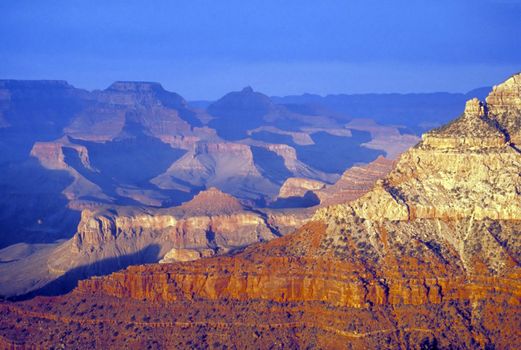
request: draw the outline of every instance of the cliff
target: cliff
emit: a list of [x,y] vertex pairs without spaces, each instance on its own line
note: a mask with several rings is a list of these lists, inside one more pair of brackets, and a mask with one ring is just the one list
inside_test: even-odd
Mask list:
[[[309,211],[254,210],[244,205],[235,198],[216,189],[212,188],[198,194],[191,200],[177,207],[160,209],[116,207],[108,208],[98,207],[82,209],[80,221],[72,238],[36,253],[30,253],[23,259],[9,259],[11,263],[0,265],[1,278],[0,295],[15,296],[36,291],[53,294],[74,286],[77,280],[95,275],[103,275],[134,264],[183,261],[224,254],[240,249],[257,242],[267,241],[293,231],[309,219],[313,213]],[[28,269],[33,263],[39,268]]]
[[102,199],[110,199],[103,191],[102,188],[88,179],[74,167],[69,164],[77,160],[81,167],[93,172],[98,172],[91,164],[88,149],[84,146],[72,143],[69,137],[65,136],[55,141],[43,142],[36,142],[31,149],[30,156],[36,158],[44,168],[52,170],[62,170],[67,172],[72,177],[73,181],[62,191],[69,201],[73,201],[81,197],[88,197]]
[[[134,267],[106,278],[82,281],[76,293],[89,295],[99,293],[119,298],[132,298],[175,303],[181,300],[214,300],[219,304],[228,299],[237,300],[245,308],[253,300],[261,299],[281,303],[311,304],[317,302],[325,303],[328,308],[345,308],[346,316],[355,314],[354,309],[368,309],[377,314],[390,307],[403,315],[397,316],[394,329],[410,340],[405,344],[414,345],[411,339],[419,339],[421,332],[404,326],[410,321],[417,329],[428,329],[429,339],[443,346],[454,344],[469,347],[515,344],[515,316],[519,315],[521,300],[520,268],[521,243],[516,233],[520,228],[521,155],[512,139],[506,136],[517,132],[508,126],[521,124],[521,114],[515,112],[517,99],[501,86],[493,90],[502,92],[514,106],[507,109],[510,120],[493,113],[499,108],[490,102],[469,101],[462,116],[449,125],[424,135],[422,142],[401,157],[394,170],[371,191],[351,203],[335,205],[321,209],[315,215],[313,221],[295,233],[263,245],[250,248],[234,257],[204,260],[188,264]],[[459,330],[460,339],[448,337],[444,329],[418,320],[411,321],[412,314],[405,315],[409,305],[419,306],[419,311],[440,308],[452,309],[456,303],[469,315],[469,324]],[[485,317],[483,311],[492,307],[498,315]],[[427,317],[439,324],[441,320],[427,312]],[[293,310],[279,305],[274,310]],[[500,318],[510,318],[509,322],[500,323]],[[318,322],[313,326],[320,328],[326,325]]]
[[344,172],[339,180],[332,185],[326,187],[314,192],[320,200],[320,206],[326,206],[349,202],[354,200],[360,197],[372,189],[377,180],[384,178],[392,170],[396,163],[395,161],[379,156],[376,160],[366,165],[362,165],[354,166]]
[[[521,80],[518,74],[495,88],[485,102],[471,100],[462,115],[452,123],[424,135],[420,143],[402,155],[393,170],[371,190],[356,200],[319,209],[311,221],[293,233],[266,243],[255,244],[234,255],[173,264],[135,266],[108,276],[81,281],[74,292],[65,296],[0,306],[2,336],[9,341],[44,346],[56,343],[52,337],[58,336],[78,348],[88,348],[89,338],[114,347],[124,344],[129,347],[163,346],[180,348],[237,346],[255,348],[282,347],[419,349],[424,348],[514,349],[521,341],[519,330],[521,310],[521,242],[519,234],[521,227],[521,154],[516,143],[521,117],[518,107]],[[46,331],[26,326],[45,321]],[[25,326],[31,337],[12,329]],[[123,310],[106,317],[116,304]]]
[[201,141],[196,143],[178,160],[171,165],[165,172],[150,181],[162,189],[179,189],[187,185],[194,188],[203,186],[208,187],[215,187],[241,198],[258,199],[263,195],[274,193],[277,185],[262,176],[256,165],[251,147],[245,144],[225,142],[211,142]]
[[276,207],[309,207],[316,206],[325,207],[330,205],[350,202],[360,197],[372,189],[377,181],[385,177],[392,169],[397,162],[380,156],[370,164],[354,166],[345,171],[339,179],[334,184],[330,185],[320,181],[303,178],[288,178],[283,184],[280,189],[276,200],[272,205]]

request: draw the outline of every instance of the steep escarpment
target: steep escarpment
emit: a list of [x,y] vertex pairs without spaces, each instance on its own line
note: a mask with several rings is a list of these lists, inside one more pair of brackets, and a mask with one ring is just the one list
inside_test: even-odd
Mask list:
[[84,196],[88,196],[92,198],[108,199],[108,197],[103,191],[101,187],[90,181],[75,168],[68,163],[69,159],[66,160],[67,155],[70,159],[73,154],[81,167],[91,171],[98,171],[91,166],[88,150],[85,146],[74,144],[69,137],[65,136],[55,141],[45,142],[36,142],[31,150],[30,155],[38,160],[44,168],[52,170],[63,170],[70,174],[74,180],[68,187],[64,189],[63,194],[71,201]]
[[[103,275],[134,264],[185,261],[223,254],[240,249],[257,242],[267,241],[292,231],[308,220],[314,213],[304,210],[256,210],[244,205],[237,199],[214,188],[198,193],[192,200],[177,207],[160,209],[119,207],[103,208],[95,207],[82,209],[80,221],[72,238],[59,244],[34,252],[29,252],[23,259],[7,257],[14,255],[4,251],[7,262],[0,265],[1,279],[0,294],[7,296],[23,295],[30,292],[55,294],[73,287],[77,280],[94,275]],[[30,265],[37,265],[39,268],[27,269]]]
[[[57,343],[48,333],[74,347],[89,347],[89,340],[82,332],[112,347],[124,344],[125,339],[136,339],[126,345],[137,348],[156,345],[182,348],[236,346],[267,349],[274,344],[292,348],[309,346],[319,348],[513,348],[521,342],[519,327],[521,319],[521,239],[519,235],[521,228],[521,157],[515,137],[521,118],[517,105],[519,98],[519,74],[495,88],[485,103],[471,99],[462,115],[451,124],[426,134],[418,145],[403,154],[392,171],[370,191],[352,202],[333,205],[318,210],[311,221],[293,233],[266,243],[255,244],[234,255],[171,264],[135,266],[108,276],[82,281],[74,292],[67,296],[1,305],[2,322],[1,335],[6,342],[45,346]],[[18,329],[35,322],[45,322],[48,332],[30,328],[25,333]],[[124,311],[107,316],[110,311],[116,305],[124,305]]]
[[[521,156],[514,142],[506,136],[516,132],[500,125],[518,125],[521,121],[521,114],[507,108],[511,120],[499,122],[500,116],[493,114],[496,106],[474,100],[470,100],[462,116],[449,125],[424,135],[423,141],[403,155],[392,172],[383,180],[378,181],[374,189],[351,203],[335,205],[321,209],[314,215],[314,221],[293,234],[260,246],[250,248],[234,257],[204,260],[189,264],[136,267],[109,277],[81,282],[76,293],[89,295],[95,293],[120,298],[131,298],[174,303],[184,300],[237,300],[245,308],[251,300],[269,300],[279,303],[325,303],[328,308],[346,308],[346,318],[362,309],[378,314],[391,307],[395,315],[393,329],[402,335],[391,339],[401,346],[417,346],[423,338],[440,345],[459,344],[463,347],[505,346],[516,343],[515,330],[520,311],[521,293],[520,275],[521,241],[518,233],[521,228],[521,208],[519,197],[521,186]],[[438,325],[446,319],[429,313],[429,309],[444,309],[468,315],[468,323],[458,330],[461,338],[447,336],[443,324],[436,327],[418,320],[407,310],[410,305],[415,305]],[[291,313],[295,309],[278,305],[275,309]],[[316,323],[313,327],[322,328],[328,323]],[[497,317],[490,316],[492,306]]]
[[[211,189],[200,193],[190,201],[178,207],[151,211],[122,210],[118,212],[104,211],[93,212],[85,209],[78,230],[71,243],[71,249],[75,250],[82,255],[92,255],[97,253],[115,256],[130,248],[132,252],[139,251],[133,246],[144,239],[146,245],[157,244],[161,246],[162,253],[157,256],[163,256],[165,251],[170,249],[200,251],[201,256],[221,253],[259,241],[268,240],[275,237],[280,233],[271,231],[264,217],[255,212],[248,210],[236,199],[216,189]],[[94,260],[101,260],[102,256],[97,256]]]
[[393,168],[397,162],[380,156],[376,160],[366,165],[355,166],[345,171],[339,180],[334,184],[314,192],[319,197],[321,206],[324,206],[349,202],[358,198],[372,189],[377,180],[384,178]]
[[142,82],[116,82],[105,90],[92,92],[88,97],[91,102],[86,107],[75,114],[73,120],[63,131],[75,138],[94,141],[104,141],[111,140],[121,135],[129,121],[139,125],[156,137],[166,142],[173,136],[189,136],[206,134],[198,117],[198,113],[190,109],[184,99],[178,94],[164,90],[160,83]]
[[322,207],[349,202],[354,200],[360,197],[372,189],[377,181],[385,177],[393,168],[396,163],[396,161],[380,156],[370,164],[354,166],[345,171],[339,179],[334,184],[330,185],[316,180],[312,180],[304,178],[288,178],[281,187],[275,202],[272,205],[276,207],[309,207],[318,206]]
[[[278,127],[287,128],[302,124],[316,128],[298,132],[301,137],[326,130],[349,138],[350,131],[334,123],[324,123],[324,117],[301,115],[271,103],[269,97],[247,90],[218,107],[220,112],[213,116],[189,107],[183,97],[165,90],[159,83],[141,82],[116,82],[106,89],[87,92],[60,81],[35,82],[1,81],[0,86],[0,112],[5,129],[0,137],[1,159],[0,186],[3,194],[0,205],[0,295],[10,296],[41,291],[51,285],[45,292],[63,290],[54,281],[69,282],[95,274],[105,274],[133,264],[186,260],[232,252],[249,244],[270,239],[292,231],[312,216],[312,211],[306,210],[265,208],[288,176],[332,182],[339,175],[324,173],[301,161],[295,148],[284,143],[247,139],[232,142],[219,137],[216,130],[202,124],[216,118],[247,118],[262,110],[261,122],[271,124],[285,119]],[[217,191],[204,191],[191,202],[181,206],[203,188],[216,187],[239,198],[247,207]],[[14,158],[22,163],[10,163]]]
[[222,142],[198,142],[181,158],[175,162],[162,174],[150,181],[163,189],[179,189],[187,185],[194,187],[204,186],[209,187],[215,187],[243,198],[258,199],[264,194],[269,194],[275,192],[277,186],[262,176],[256,166],[250,146],[236,143]]

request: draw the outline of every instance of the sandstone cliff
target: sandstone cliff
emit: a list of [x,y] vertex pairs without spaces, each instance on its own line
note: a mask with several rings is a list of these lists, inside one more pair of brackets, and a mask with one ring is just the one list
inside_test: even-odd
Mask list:
[[392,169],[396,162],[381,156],[379,156],[376,160],[366,165],[362,165],[354,166],[345,171],[339,179],[334,184],[330,185],[320,181],[303,178],[292,177],[287,179],[281,187],[275,201],[272,205],[276,207],[307,207],[318,206],[323,207],[335,204],[346,203],[354,200],[360,197],[372,189],[377,180],[384,178]]
[[[304,210],[256,210],[244,205],[235,198],[216,189],[212,188],[198,194],[191,200],[178,207],[161,209],[117,207],[106,208],[100,207],[81,209],[81,219],[72,238],[64,242],[27,255],[24,259],[10,259],[11,262],[0,265],[1,278],[0,294],[7,296],[19,295],[38,290],[43,293],[56,293],[69,288],[79,279],[94,275],[103,275],[120,269],[132,264],[194,260],[203,257],[224,254],[240,249],[257,242],[267,241],[292,231],[303,224],[312,216],[313,212]],[[38,268],[26,269],[32,265],[38,265]]]

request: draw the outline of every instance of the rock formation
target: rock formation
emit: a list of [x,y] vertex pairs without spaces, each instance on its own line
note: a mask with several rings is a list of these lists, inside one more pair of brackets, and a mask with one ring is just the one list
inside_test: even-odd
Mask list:
[[[82,281],[74,292],[63,297],[41,298],[18,304],[5,303],[1,307],[0,335],[3,342],[12,346],[47,346],[61,344],[84,349],[93,345],[117,347],[125,343],[129,347],[160,346],[186,348],[235,346],[257,348],[279,347],[352,348],[515,348],[521,341],[519,330],[521,310],[521,245],[519,233],[521,229],[521,156],[516,143],[521,117],[518,107],[521,100],[519,75],[494,89],[485,103],[470,100],[463,115],[449,125],[424,135],[422,142],[402,155],[394,170],[371,191],[354,201],[319,209],[311,222],[294,233],[269,242],[254,245],[235,255],[182,263],[138,266],[104,277]],[[30,325],[45,324],[44,329]]]
[[279,191],[278,198],[302,197],[309,191],[317,191],[322,189],[326,186],[323,182],[301,178],[290,178],[285,181],[283,185]]
[[255,165],[252,152],[249,146],[237,143],[219,142],[198,142],[184,156],[174,163],[162,174],[151,181],[159,187],[165,189],[176,189],[187,183],[194,187],[207,186],[214,186],[241,197],[259,198],[259,193],[271,193],[275,190],[276,185],[263,178]]
[[38,160],[44,168],[54,170],[63,170],[70,174],[74,180],[68,187],[64,189],[63,193],[69,201],[73,201],[81,197],[88,197],[102,199],[107,199],[109,198],[100,187],[86,178],[76,169],[66,161],[66,155],[74,154],[80,162],[81,166],[91,171],[97,171],[91,165],[87,147],[72,143],[69,137],[65,136],[58,140],[47,142],[36,142],[31,151],[30,155]]
[[[38,252],[28,252],[23,258],[8,258],[14,254],[3,253],[8,262],[0,265],[0,295],[13,296],[38,291],[42,293],[57,293],[75,286],[76,280],[90,276],[106,274],[133,264],[195,260],[204,257],[223,254],[242,248],[257,242],[267,241],[293,231],[311,218],[313,212],[304,210],[257,210],[244,205],[235,198],[216,189],[212,188],[198,194],[191,200],[177,207],[160,209],[147,208],[143,209],[122,207],[104,208],[82,208],[81,217],[75,233],[71,239]],[[38,265],[38,268],[26,270],[26,266]]]
[[345,171],[339,180],[332,185],[325,187],[314,192],[320,200],[320,205],[325,206],[344,203],[352,201],[360,197],[372,189],[377,180],[384,178],[393,168],[396,162],[381,156],[379,156],[376,160],[366,165],[355,166]]
[[200,128],[193,128],[202,126],[197,113],[189,109],[186,102],[180,95],[164,90],[160,84],[147,82],[116,82],[105,90],[93,92],[89,98],[96,101],[75,115],[71,123],[65,128],[65,132],[75,138],[94,141],[107,141],[119,136],[124,130],[125,125],[129,120],[140,125],[151,134],[166,142],[173,136],[193,136],[204,131]]
[[[235,251],[249,244],[271,239],[292,231],[312,216],[312,210],[285,206],[269,209],[265,208],[289,176],[330,183],[338,178],[339,174],[320,171],[299,159],[305,152],[282,142],[274,143],[251,138],[232,141],[221,138],[207,123],[216,119],[259,117],[259,132],[275,130],[309,144],[315,132],[349,138],[352,132],[324,115],[306,115],[275,104],[266,96],[247,89],[224,98],[210,109],[215,115],[191,108],[180,95],[167,91],[159,83],[141,82],[117,82],[104,90],[87,91],[75,88],[63,81],[9,81],[0,81],[0,189],[0,295],[11,296],[28,293],[52,293],[70,288],[77,279],[111,272],[132,264],[187,260]],[[241,203],[217,190],[204,191],[190,202],[182,204],[204,189],[215,187],[240,199]]]
[[307,207],[320,205],[322,207],[349,202],[354,200],[360,197],[372,189],[377,180],[384,178],[392,169],[396,162],[381,156],[374,161],[366,165],[362,165],[354,166],[345,171],[340,178],[334,184],[330,185],[319,181],[302,178],[290,178],[286,180],[280,189],[277,198],[273,205],[282,207],[290,205]]

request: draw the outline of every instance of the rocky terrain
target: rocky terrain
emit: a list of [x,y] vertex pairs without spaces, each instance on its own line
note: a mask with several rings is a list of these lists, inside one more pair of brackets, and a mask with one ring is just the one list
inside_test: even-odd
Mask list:
[[320,206],[327,206],[349,202],[360,197],[373,188],[377,180],[384,178],[393,168],[397,164],[395,160],[385,158],[380,156],[375,160],[367,165],[357,166],[350,168],[344,172],[339,180],[334,185],[327,185],[319,190],[314,192],[320,200]]
[[[267,96],[248,88],[228,94],[204,109],[191,107],[179,94],[165,90],[159,83],[141,82],[116,82],[103,90],[88,91],[76,88],[63,81],[29,81],[1,80],[0,85],[0,288],[0,295],[7,297],[27,297],[37,294],[53,294],[70,290],[78,279],[109,273],[134,264],[186,260],[233,252],[255,242],[262,242],[285,234],[300,226],[310,218],[319,200],[317,195],[283,199],[276,197],[288,179],[333,185],[347,167],[371,161],[381,154],[397,155],[388,147],[364,146],[376,133],[366,128],[350,129],[335,115],[299,112],[275,103]],[[404,139],[410,146],[417,136],[400,133],[396,127],[372,125]],[[325,150],[336,146],[340,151],[327,162],[317,162]],[[228,125],[240,126],[240,130],[228,130]]]
[[354,166],[345,171],[342,175],[335,183],[330,185],[320,181],[303,178],[288,178],[281,187],[278,196],[272,205],[275,207],[279,206],[283,207],[294,206],[292,207],[326,206],[348,202],[356,199],[371,190],[377,180],[384,178],[392,169],[396,162],[393,160],[380,156],[370,164]]
[[310,180],[303,178],[288,178],[281,187],[279,191],[278,198],[282,198],[301,197],[305,196],[307,192],[311,192],[320,190],[325,188],[326,184],[322,182],[314,180]]
[[135,266],[108,276],[82,281],[71,294],[51,298],[39,297],[20,303],[1,304],[0,340],[5,347],[40,347],[118,348],[124,345],[130,348],[231,348],[400,348],[434,349],[438,348],[515,349],[521,341],[521,268],[521,220],[521,154],[518,148],[521,120],[521,75],[516,75],[494,88],[485,101],[470,100],[461,116],[449,124],[423,135],[422,141],[401,156],[393,170],[371,190],[356,200],[319,209],[310,221],[295,232],[266,243],[257,243],[234,255],[215,257],[189,262]]
[[73,288],[79,280],[95,275],[103,275],[134,264],[157,262],[189,261],[218,254],[225,254],[245,247],[253,243],[267,241],[292,231],[311,218],[313,211],[304,209],[262,210],[245,206],[235,198],[214,188],[198,193],[192,200],[176,207],[159,209],[149,208],[121,207],[82,209],[81,218],[75,233],[69,240],[35,249],[28,245],[15,245],[4,249],[4,256],[7,261],[0,265],[1,281],[0,294],[7,296],[63,293]]

